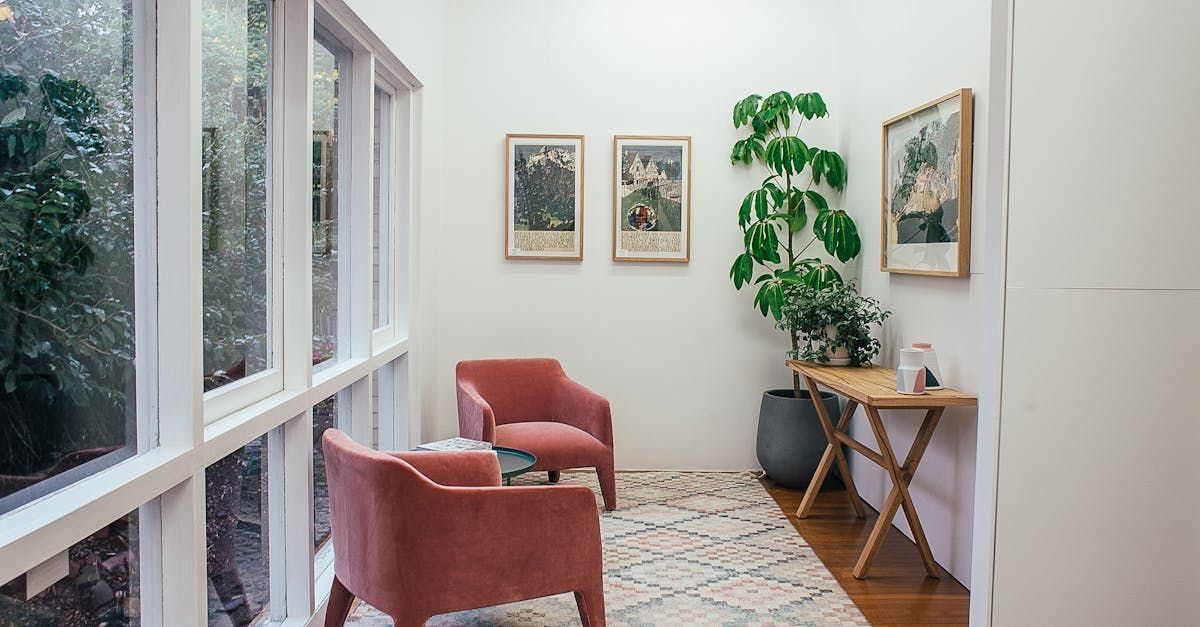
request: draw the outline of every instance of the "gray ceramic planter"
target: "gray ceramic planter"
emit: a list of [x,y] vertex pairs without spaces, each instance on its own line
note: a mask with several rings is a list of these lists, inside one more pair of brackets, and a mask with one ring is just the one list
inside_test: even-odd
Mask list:
[[[808,391],[803,391],[800,399],[795,398],[793,389],[776,389],[765,392],[762,399],[757,435],[757,457],[762,468],[776,484],[791,488],[805,488],[809,484],[824,451],[827,441]],[[840,414],[838,397],[831,393],[822,391],[822,397],[829,416],[835,421]]]

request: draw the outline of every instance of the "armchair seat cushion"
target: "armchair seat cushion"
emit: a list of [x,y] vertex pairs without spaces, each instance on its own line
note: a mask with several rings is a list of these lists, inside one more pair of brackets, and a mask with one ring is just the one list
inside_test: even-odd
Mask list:
[[522,422],[499,425],[495,428],[496,445],[529,451],[537,457],[536,470],[558,470],[581,467],[591,467],[611,455],[608,448],[600,441],[585,431],[566,424],[555,422]]

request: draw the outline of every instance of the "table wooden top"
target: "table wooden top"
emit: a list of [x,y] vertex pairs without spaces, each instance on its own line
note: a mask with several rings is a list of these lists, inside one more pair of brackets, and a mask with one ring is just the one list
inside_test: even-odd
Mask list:
[[882,408],[931,408],[953,406],[976,406],[977,398],[948,388],[930,391],[920,395],[906,395],[896,391],[896,370],[877,366],[866,367],[826,366],[788,359],[787,365],[793,370],[842,395],[855,400],[862,404]]

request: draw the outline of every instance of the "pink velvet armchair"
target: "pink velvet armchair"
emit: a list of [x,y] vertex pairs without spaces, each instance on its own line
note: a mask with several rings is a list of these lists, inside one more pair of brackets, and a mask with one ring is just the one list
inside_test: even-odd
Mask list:
[[532,452],[537,458],[536,470],[548,471],[551,483],[558,481],[561,469],[595,467],[598,476],[605,508],[610,511],[616,509],[616,492],[614,471],[611,411],[607,400],[567,377],[559,362],[551,358],[462,361],[456,370],[460,436]]
[[430,616],[573,591],[584,626],[597,627],[605,625],[599,518],[591,491],[582,486],[500,487],[500,468],[495,454],[487,451],[382,453],[359,445],[341,432],[331,428],[323,436],[335,557],[334,576],[325,622],[326,627],[343,625],[355,596],[390,615],[398,627],[422,626]]

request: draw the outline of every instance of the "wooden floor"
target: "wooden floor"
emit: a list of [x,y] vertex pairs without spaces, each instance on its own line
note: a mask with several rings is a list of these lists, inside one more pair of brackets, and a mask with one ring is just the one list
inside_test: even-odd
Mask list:
[[845,492],[833,478],[818,497],[808,517],[801,521],[795,515],[804,491],[778,487],[765,477],[762,482],[797,530],[839,582],[872,625],[894,627],[924,625],[968,625],[969,591],[947,573],[940,579],[928,578],[915,544],[893,527],[875,559],[865,580],[854,579],[851,572],[877,516],[869,506],[866,520],[857,519]]

